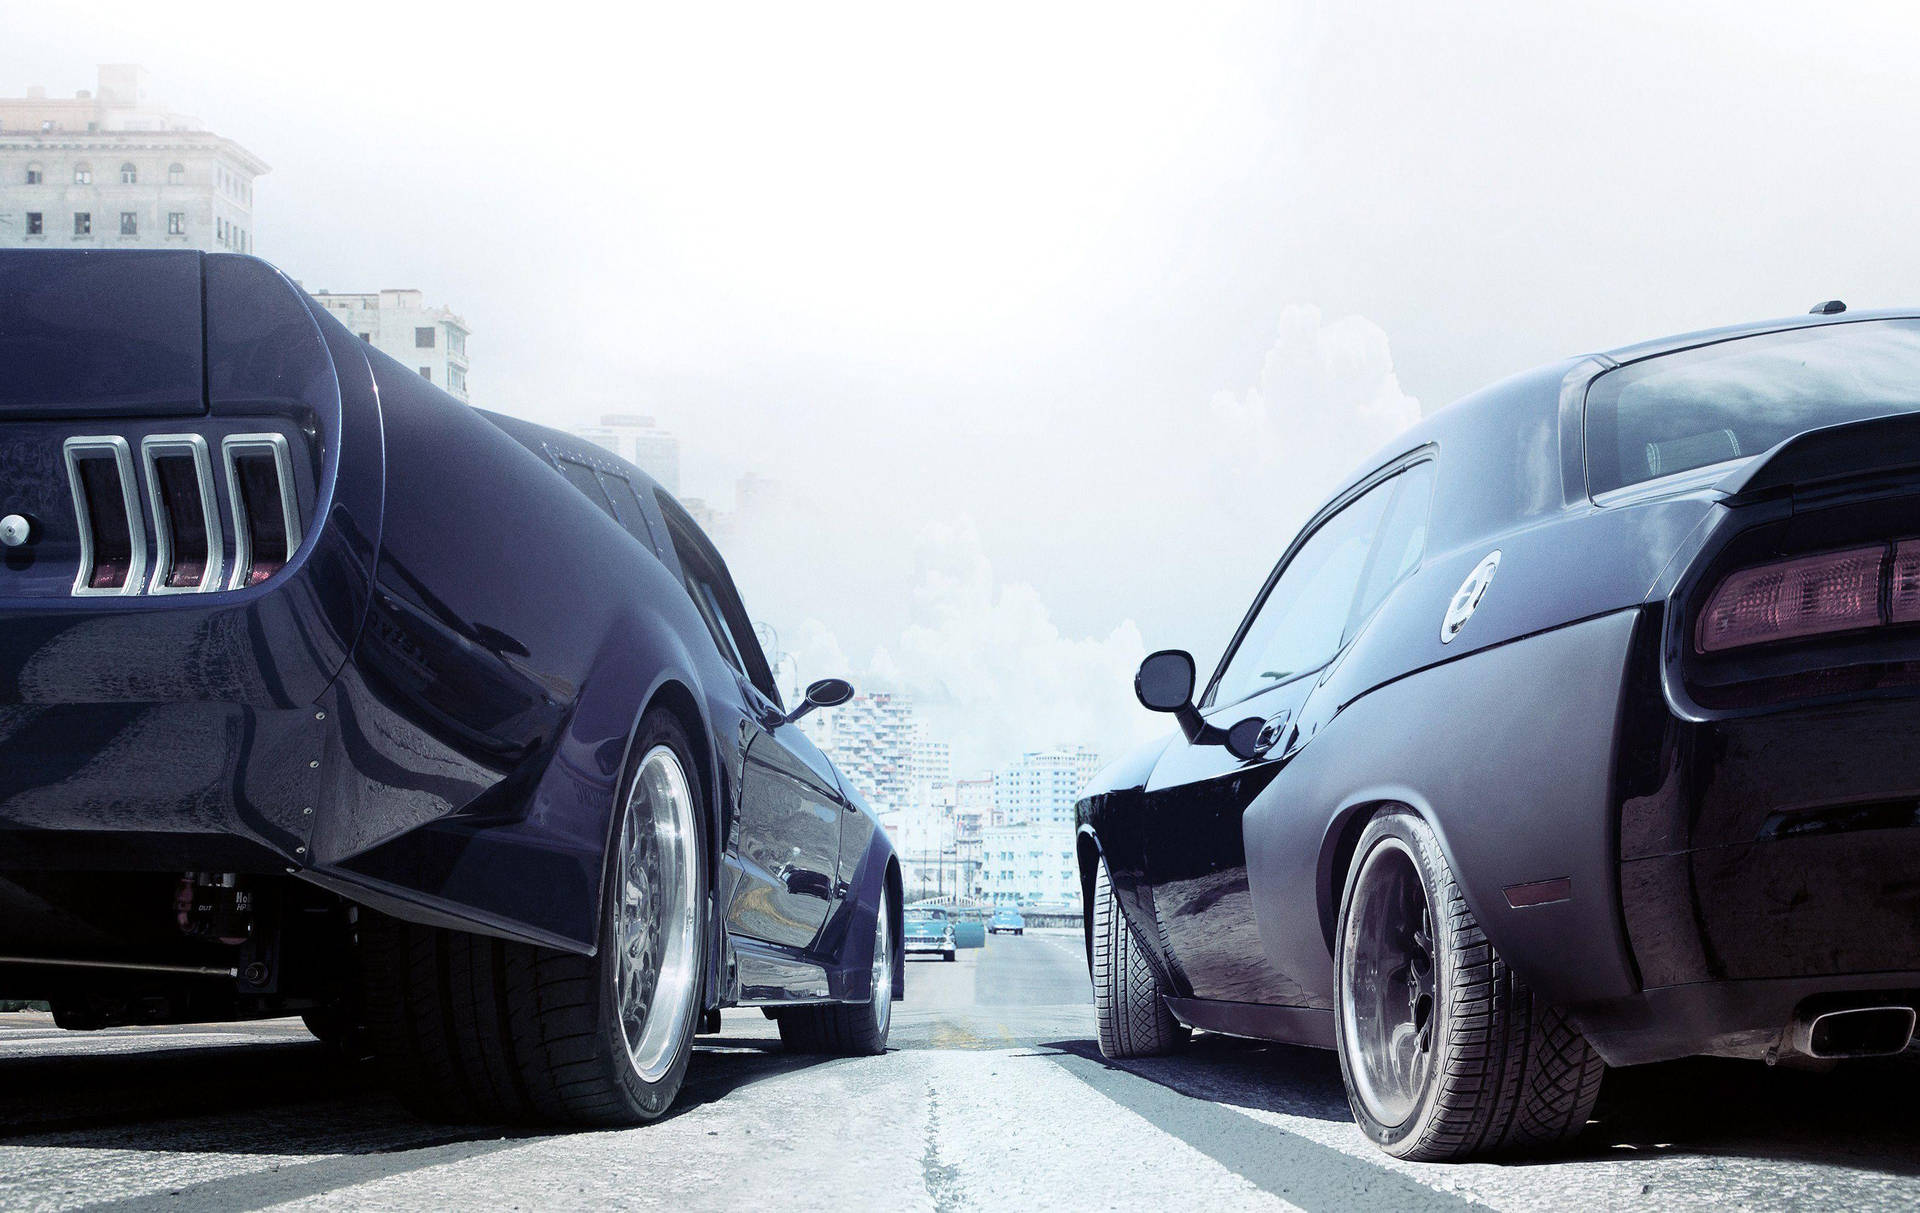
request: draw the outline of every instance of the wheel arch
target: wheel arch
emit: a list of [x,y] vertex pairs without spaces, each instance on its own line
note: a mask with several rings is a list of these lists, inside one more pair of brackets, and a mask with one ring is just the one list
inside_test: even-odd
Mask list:
[[1094,894],[1097,867],[1102,853],[1097,834],[1091,826],[1081,826],[1076,835],[1076,855],[1082,893],[1083,940],[1089,971],[1092,971]]

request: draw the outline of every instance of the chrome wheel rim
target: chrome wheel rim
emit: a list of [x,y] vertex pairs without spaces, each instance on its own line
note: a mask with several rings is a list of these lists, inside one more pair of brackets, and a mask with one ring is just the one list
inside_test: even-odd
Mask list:
[[1342,1048],[1352,1086],[1372,1117],[1387,1128],[1405,1123],[1420,1103],[1433,1070],[1438,1036],[1437,961],[1433,915],[1413,854],[1399,838],[1385,838],[1371,850],[1356,881],[1342,949]]
[[878,1030],[883,1034],[887,1031],[890,1021],[892,995],[890,937],[887,896],[883,886],[878,900],[872,970],[872,988]]
[[673,750],[660,744],[646,753],[631,786],[621,827],[613,973],[615,999],[630,1063],[641,1079],[656,1083],[671,1069],[693,1013],[698,929],[696,895],[699,879],[695,807],[686,774]]

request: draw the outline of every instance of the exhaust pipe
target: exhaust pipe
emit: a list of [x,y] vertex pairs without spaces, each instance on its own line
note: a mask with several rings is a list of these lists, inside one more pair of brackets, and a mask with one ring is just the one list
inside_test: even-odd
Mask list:
[[1916,1025],[1916,1010],[1910,1006],[1891,1005],[1848,1008],[1810,1014],[1804,1011],[1796,1017],[1790,1032],[1791,1045],[1805,1056],[1828,1059],[1887,1056],[1903,1052],[1912,1040]]

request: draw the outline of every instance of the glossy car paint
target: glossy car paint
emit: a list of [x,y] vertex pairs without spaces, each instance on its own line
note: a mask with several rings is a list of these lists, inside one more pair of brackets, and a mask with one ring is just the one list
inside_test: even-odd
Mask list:
[[[867,808],[771,700],[723,658],[685,589],[656,485],[611,455],[562,433],[468,408],[363,344],[265,262],[232,254],[0,252],[0,353],[11,366],[103,367],[87,393],[52,391],[60,375],[16,376],[0,396],[0,504],[43,525],[38,544],[8,550],[0,585],[0,872],[201,869],[287,875],[402,917],[589,953],[593,949],[615,797],[639,717],[656,705],[676,712],[694,739],[710,807],[715,913],[707,1002],[867,998],[875,910],[898,865]],[[226,432],[278,432],[293,450],[305,537],[286,569],[252,588],[194,596],[70,597],[79,540],[59,444],[71,434],[176,432],[191,428],[215,446]],[[560,474],[558,459],[571,457],[631,483],[619,522]],[[10,946],[78,947],[78,937],[8,940]]]
[[[1090,900],[1095,862],[1104,855],[1122,908],[1172,993],[1174,1013],[1196,1026],[1317,1045],[1332,1044],[1332,930],[1348,858],[1369,813],[1405,804],[1428,818],[1486,935],[1529,984],[1569,1011],[1608,1060],[1618,1064],[1707,1052],[1758,1057],[1781,1045],[1793,1013],[1810,999],[1920,988],[1912,873],[1920,868],[1919,631],[1895,627],[1706,662],[1691,651],[1689,626],[1705,596],[1728,567],[1920,533],[1920,420],[1903,416],[1831,427],[1744,460],[1590,498],[1585,481],[1582,421],[1587,386],[1629,360],[1758,332],[1891,316],[1813,317],[1716,331],[1564,362],[1511,378],[1433,415],[1365,465],[1302,532],[1405,465],[1430,459],[1437,473],[1423,560],[1325,668],[1234,705],[1200,701],[1207,722],[1222,729],[1246,717],[1283,721],[1284,742],[1252,762],[1177,735],[1128,755],[1097,777],[1079,806],[1081,874]],[[1440,623],[1467,576],[1496,550],[1499,570],[1457,637],[1443,643]]]

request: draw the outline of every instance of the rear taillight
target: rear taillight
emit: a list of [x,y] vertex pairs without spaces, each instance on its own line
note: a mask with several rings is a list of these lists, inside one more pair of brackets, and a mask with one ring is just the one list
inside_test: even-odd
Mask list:
[[220,589],[224,547],[207,444],[198,434],[152,435],[141,442],[153,512],[157,552],[149,593],[157,594],[204,592]]
[[125,440],[117,436],[71,437],[63,446],[75,508],[80,549],[78,572],[71,592],[76,595],[115,595],[139,593],[146,567],[147,546],[130,448]]
[[[1920,619],[1920,540],[1899,543],[1891,560],[1889,546],[1883,544],[1780,561],[1730,573],[1719,583],[1701,614],[1696,629],[1696,649],[1703,654],[1760,644],[1872,627],[1885,623]],[[1897,594],[1902,555],[1908,562],[1907,615],[1882,613],[1883,586],[1892,576]]]
[[287,565],[302,539],[289,450],[286,440],[277,434],[233,435],[223,440],[222,449],[232,506],[236,543],[235,567],[228,584],[235,589],[261,583]]
[[1890,621],[1895,623],[1920,622],[1920,540],[1905,540],[1896,545],[1890,573],[1889,608]]

